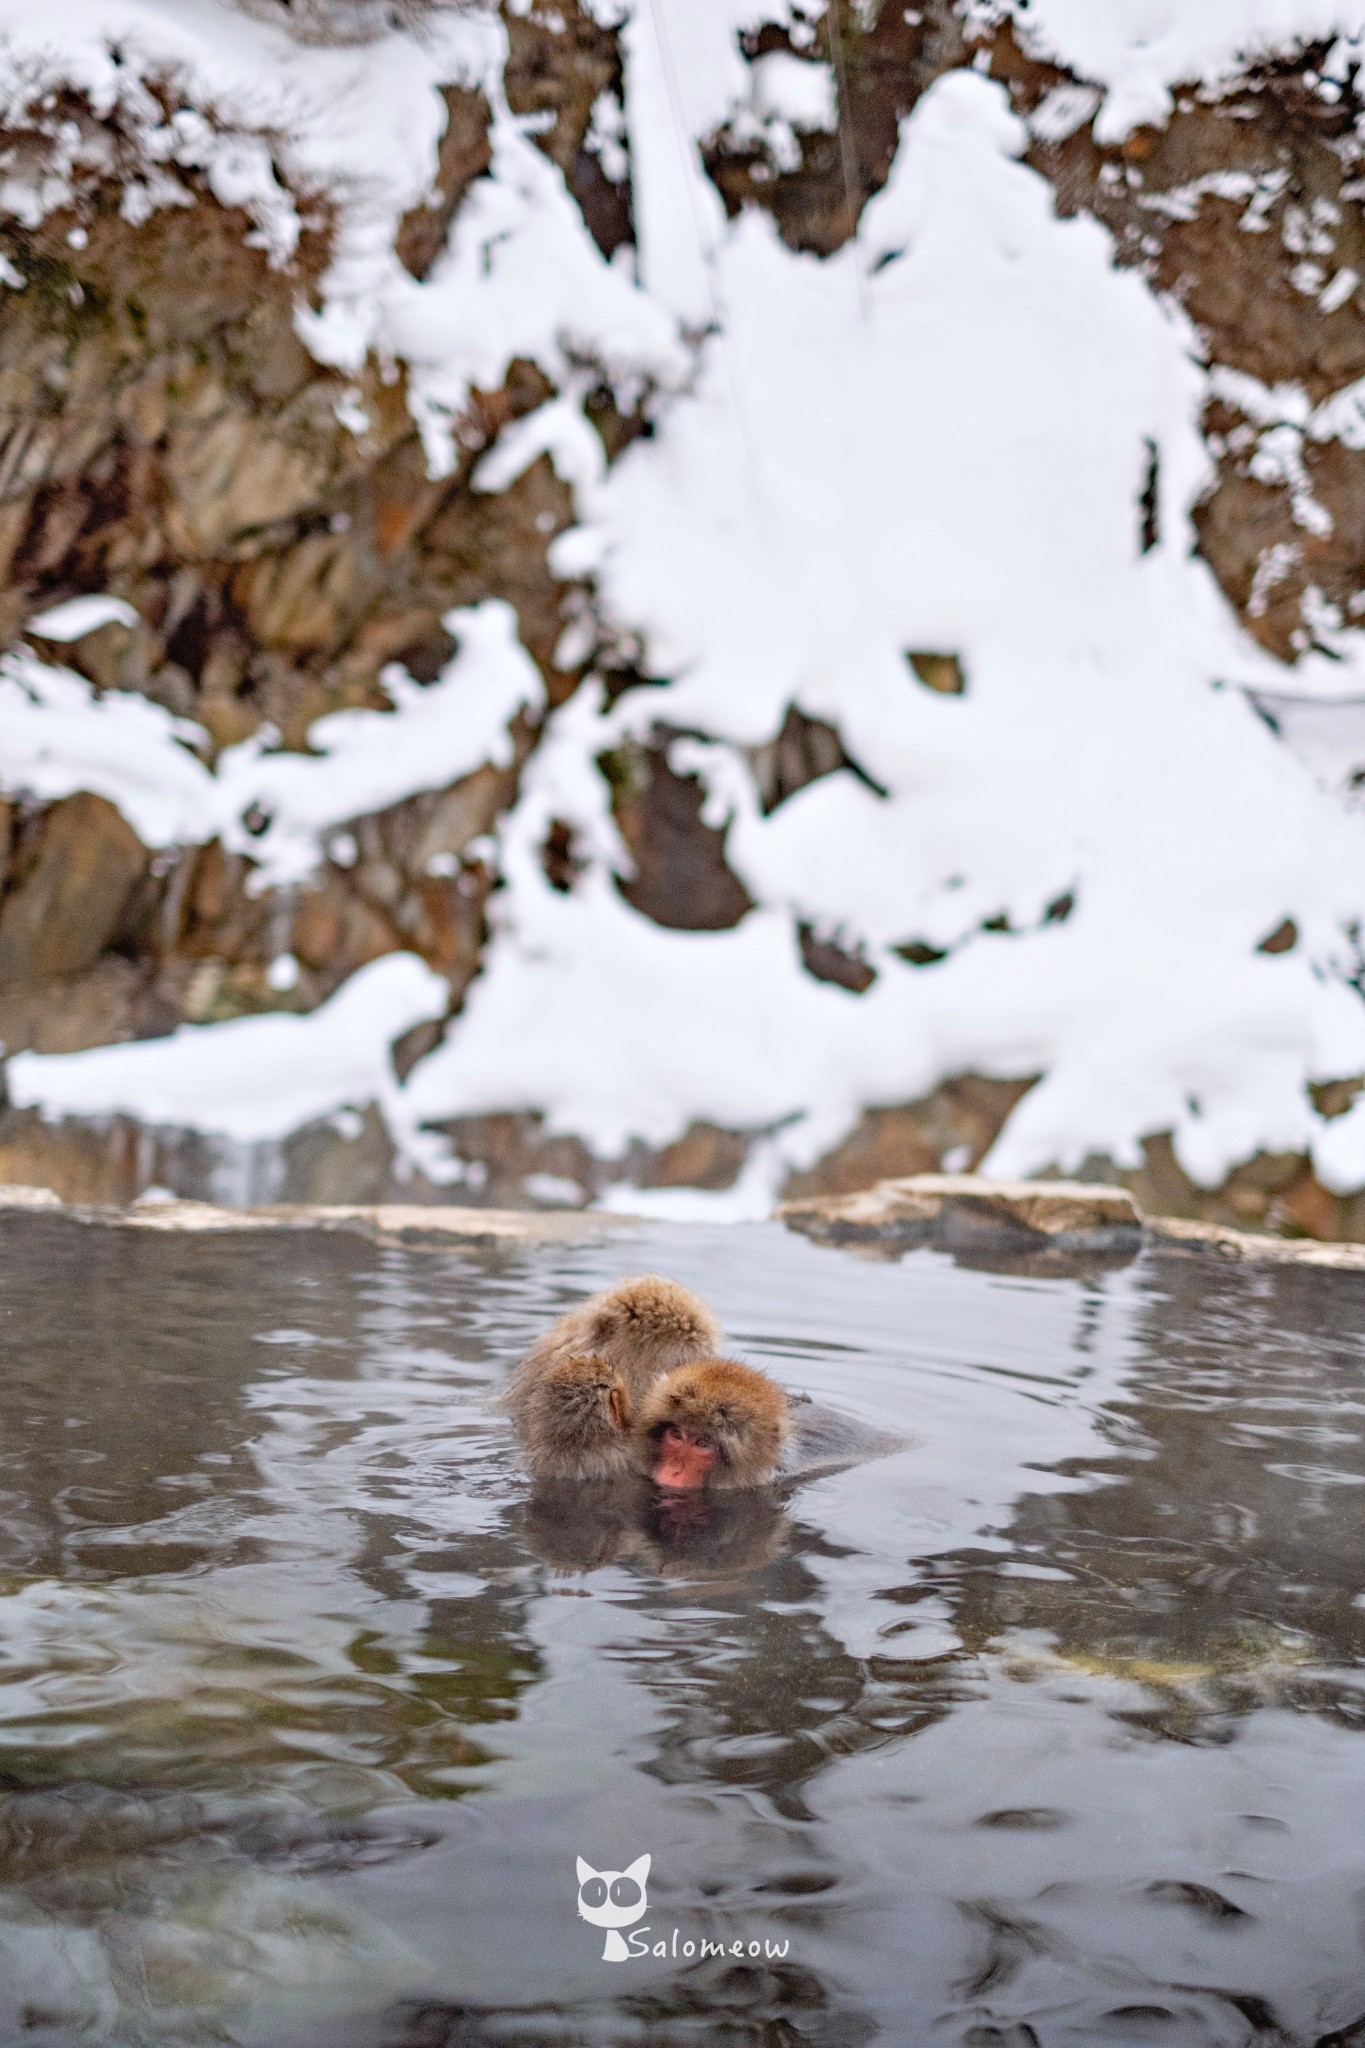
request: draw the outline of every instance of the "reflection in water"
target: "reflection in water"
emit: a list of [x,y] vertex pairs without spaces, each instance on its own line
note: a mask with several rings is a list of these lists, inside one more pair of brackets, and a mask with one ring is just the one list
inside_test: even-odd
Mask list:
[[0,1851],[0,2021],[5,2040],[171,2042],[232,2039],[231,2022],[267,1989],[281,2005],[294,1998],[367,2001],[404,1987],[421,1961],[397,1936],[371,1917],[349,1909],[309,1873],[350,1868],[422,1847],[420,1832],[329,1825],[305,1808],[292,1814],[282,1803],[254,1816],[215,1811],[212,1802],[118,1794],[92,1786],[15,1797],[8,1802]]
[[1153,1691],[1138,1717],[1185,1739],[1222,1740],[1236,1715],[1267,1701],[1312,1708],[1349,1727],[1365,1726],[1362,1535],[1365,1527],[1365,1393],[1357,1287],[1339,1275],[1291,1268],[1249,1279],[1214,1260],[1184,1256],[1153,1261],[1136,1321],[1141,1351],[1124,1389],[1100,1418],[1104,1445],[1073,1468],[1099,1485],[1022,1502],[1010,1530],[1019,1558],[1002,1571],[994,1559],[958,1570],[946,1557],[937,1569],[953,1578],[964,1639],[981,1646],[1010,1632],[1046,1631],[1053,1665],[1144,1680]]
[[528,1547],[547,1564],[561,1572],[583,1572],[633,1557],[659,1576],[712,1579],[753,1572],[777,1556],[789,1524],[775,1495],[770,1490],[665,1495],[644,1478],[627,1477],[603,1482],[537,1481],[527,1499],[523,1532]]
[[591,1571],[644,1551],[643,1522],[651,1489],[645,1480],[624,1477],[594,1482],[543,1480],[534,1482],[526,1504],[523,1530],[526,1546],[556,1572],[575,1574]]
[[[934,1251],[871,1264],[764,1227],[647,1232],[647,1242],[494,1253],[383,1250],[335,1235],[218,1239],[87,1231],[62,1219],[15,1216],[0,1234],[0,1786],[0,2040],[166,2044],[226,2040],[277,2048],[461,2048],[477,2042],[858,2044],[1345,2043],[1365,2010],[1365,1759],[1364,1378],[1351,1279],[1290,1269],[1251,1275],[1202,1256],[1170,1255],[1105,1275],[966,1271]],[[496,1401],[508,1364],[567,1303],[643,1264],[672,1272],[716,1301],[738,1351],[826,1405],[907,1439],[897,1455],[789,1491],[670,1499],[641,1484],[526,1487]],[[612,1870],[650,1853],[648,1953],[613,1967],[576,1915],[576,1856]]]

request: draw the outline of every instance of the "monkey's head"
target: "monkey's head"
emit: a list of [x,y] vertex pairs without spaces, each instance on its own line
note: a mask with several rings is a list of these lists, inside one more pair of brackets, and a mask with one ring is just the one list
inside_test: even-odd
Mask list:
[[674,1490],[759,1487],[774,1475],[792,1430],[784,1393],[768,1376],[737,1362],[714,1358],[680,1367],[657,1382],[642,1401],[636,1424],[636,1444],[643,1464],[659,1487]]
[[627,1390],[615,1368],[596,1354],[571,1353],[546,1371],[531,1392],[527,1407],[525,1437],[531,1467],[541,1476],[583,1479],[604,1478],[628,1468],[630,1413]]
[[640,1380],[714,1353],[722,1340],[719,1327],[704,1302],[680,1284],[657,1276],[643,1276],[624,1281],[592,1303],[588,1339],[593,1351]]

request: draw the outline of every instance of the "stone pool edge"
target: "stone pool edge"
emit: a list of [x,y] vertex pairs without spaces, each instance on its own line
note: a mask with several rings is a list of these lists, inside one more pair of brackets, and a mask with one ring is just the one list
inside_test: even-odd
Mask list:
[[440,1243],[539,1243],[580,1242],[640,1230],[648,1219],[598,1212],[572,1211],[526,1211],[435,1205],[277,1205],[243,1209],[176,1199],[127,1206],[67,1204],[49,1188],[0,1183],[0,1212],[49,1213],[90,1225],[164,1232],[225,1233],[265,1230],[341,1230],[387,1242]]
[[[1205,1250],[1240,1263],[1294,1264],[1365,1273],[1365,1243],[1278,1238],[1191,1219],[1116,1215],[1113,1202],[1132,1199],[1112,1187],[1051,1181],[1000,1183],[966,1175],[915,1177],[846,1195],[780,1204],[774,1218],[826,1243],[856,1245],[900,1231],[913,1212],[929,1221],[924,1198],[984,1211],[981,1222],[1008,1228],[1006,1211],[1036,1218],[1041,1208],[1052,1210],[1071,1227],[1038,1233],[1049,1243],[1079,1247],[1119,1235],[1130,1237],[1134,1254],[1141,1248]],[[128,1206],[68,1204],[47,1187],[0,1183],[0,1212],[53,1213],[90,1225],[167,1232],[211,1233],[262,1230],[342,1230],[387,1242],[504,1244],[571,1243],[630,1235],[650,1227],[650,1218],[598,1211],[533,1211],[450,1205],[276,1205],[243,1209],[178,1199]],[[1088,1196],[1103,1207],[1088,1228],[1083,1211]]]
[[776,1219],[818,1242],[849,1247],[904,1247],[923,1242],[951,1252],[1011,1246],[1020,1255],[1041,1252],[1054,1258],[1100,1256],[1125,1264],[1145,1248],[1209,1251],[1240,1263],[1297,1264],[1365,1272],[1365,1243],[1277,1238],[1192,1219],[1144,1216],[1128,1190],[1111,1184],[1050,1180],[998,1180],[978,1175],[926,1174],[886,1180],[847,1194],[783,1202],[775,1211]]

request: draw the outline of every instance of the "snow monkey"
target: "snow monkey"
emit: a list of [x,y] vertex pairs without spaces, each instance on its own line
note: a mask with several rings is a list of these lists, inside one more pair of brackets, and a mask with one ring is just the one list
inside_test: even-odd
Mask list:
[[629,1472],[633,1466],[629,1399],[623,1379],[612,1365],[594,1353],[571,1352],[548,1366],[533,1384],[517,1413],[517,1424],[531,1471],[536,1479],[591,1481],[607,1479]]
[[636,1453],[658,1487],[677,1490],[754,1488],[777,1476],[792,1430],[786,1395],[766,1374],[734,1361],[713,1357],[679,1367],[655,1383],[640,1403],[635,1428]]
[[528,1442],[527,1412],[533,1391],[555,1366],[572,1354],[595,1356],[619,1375],[627,1405],[637,1402],[659,1376],[674,1368],[718,1353],[722,1340],[719,1325],[704,1301],[680,1284],[653,1275],[628,1279],[571,1309],[536,1341],[514,1372],[504,1400],[524,1444]]

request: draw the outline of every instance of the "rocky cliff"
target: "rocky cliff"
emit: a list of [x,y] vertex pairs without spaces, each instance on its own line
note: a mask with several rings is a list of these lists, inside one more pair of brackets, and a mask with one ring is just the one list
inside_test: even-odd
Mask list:
[[[188,1192],[369,1200],[460,1185],[477,1199],[584,1201],[627,1188],[742,1189],[763,1200],[933,1169],[975,1167],[991,1152],[1058,1055],[1033,1024],[990,1035],[945,1022],[907,1068],[848,1072],[794,1148],[779,1136],[806,1105],[732,1112],[742,1093],[701,1079],[617,1128],[561,1104],[536,1079],[472,1094],[427,1077],[458,1072],[463,1013],[496,945],[516,943],[518,857],[552,911],[587,893],[595,872],[620,912],[683,947],[771,916],[787,935],[793,971],[847,1011],[881,1000],[894,977],[911,1009],[968,947],[976,961],[1058,942],[1093,911],[1078,834],[1056,856],[1004,853],[936,924],[908,864],[902,909],[862,913],[810,882],[776,882],[764,848],[825,782],[888,805],[915,801],[894,747],[884,761],[834,681],[802,685],[792,669],[729,726],[679,684],[703,659],[650,624],[648,581],[575,544],[614,490],[625,521],[707,373],[728,385],[737,480],[764,433],[745,348],[744,289],[710,251],[760,245],[793,276],[847,278],[852,322],[871,328],[881,276],[933,239],[923,194],[895,220],[896,169],[955,81],[1014,124],[1008,173],[1038,195],[1028,234],[1112,277],[1126,317],[1161,323],[1189,368],[1178,445],[1154,426],[1117,483],[1096,420],[1095,492],[1122,493],[1136,575],[1150,556],[1178,562],[1202,618],[1219,613],[1199,689],[1238,693],[1269,777],[1330,818],[1322,845],[1349,848],[1353,782],[1361,779],[1348,684],[1365,605],[1365,127],[1359,49],[1343,36],[1228,54],[1121,121],[1113,79],[1089,75],[1018,8],[841,5],[836,12],[717,5],[739,87],[705,131],[688,136],[690,57],[680,16],[664,36],[664,98],[631,105],[650,74],[640,20],[582,0],[505,0],[501,15],[202,3],[206,31],[306,64],[365,63],[367,53],[414,52],[406,86],[431,137],[419,180],[384,194],[321,165],[268,108],[257,125],[129,5],[83,6],[67,52],[11,53],[0,151],[0,638],[12,648],[5,688],[50,716],[50,742],[0,741],[0,1037],[11,1060],[0,1177],[127,1200],[147,1185]],[[434,692],[499,604],[539,675],[486,757],[349,815],[322,806],[309,860],[269,854],[279,820],[265,797],[232,818],[144,836],[116,773],[91,773],[65,706],[159,708],[158,738],[224,788],[241,762],[329,759],[327,734],[379,751],[412,692]],[[178,1116],[119,1095],[80,1115],[53,1077],[66,1057],[264,1014],[321,1010],[361,969],[414,954],[446,987],[393,1041],[391,1104],[339,1099],[335,1114],[233,1148],[212,1116]],[[1121,1179],[1163,1210],[1324,1235],[1365,1237],[1365,1196],[1316,1135],[1348,1116],[1364,1083],[1350,1025],[1308,1030],[1295,1057],[1299,1120],[1239,1109],[1238,1137],[1209,1161],[1159,1091],[1108,1142],[1082,1115],[1052,1158]],[[620,341],[606,317],[575,333],[571,281],[549,339],[510,314],[432,397],[438,352],[416,310],[354,344],[335,340],[338,302],[368,234],[429,319],[484,321],[478,284],[533,151],[572,260],[614,289],[649,300],[659,333]],[[1261,975],[1329,978],[1359,1008],[1360,932],[1348,872],[1324,909],[1307,875],[1302,899],[1276,881],[1237,942]],[[638,162],[642,119],[676,122],[716,218],[696,228],[714,297],[666,281],[680,215],[647,244],[667,169]],[[921,633],[901,633],[905,698],[964,717],[989,664],[930,595]],[[553,749],[579,718],[576,771],[595,794],[559,805]],[[859,434],[884,398],[871,372],[837,393]],[[1032,341],[1007,323],[985,339],[1002,384]],[[1162,1004],[1179,1006],[1182,948],[1148,954]],[[1153,857],[1168,823],[1155,778],[1138,812]],[[526,254],[528,296],[557,259],[547,239]],[[761,648],[726,657],[736,702]],[[527,1036],[567,1027],[524,999]],[[769,1048],[742,1039],[731,1059],[764,1063]]]

